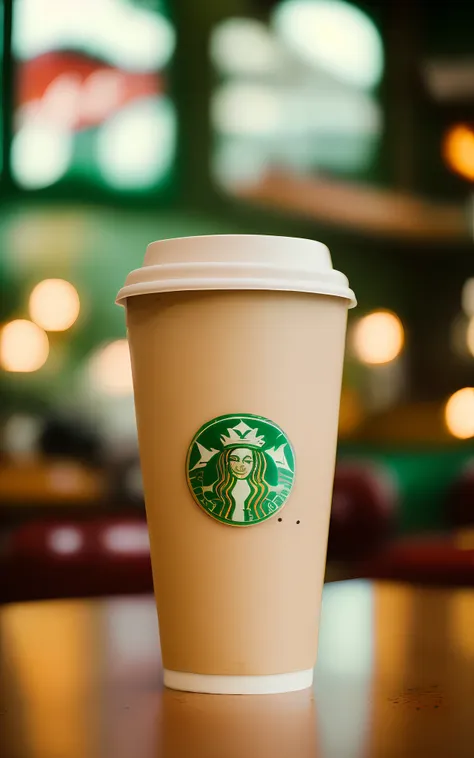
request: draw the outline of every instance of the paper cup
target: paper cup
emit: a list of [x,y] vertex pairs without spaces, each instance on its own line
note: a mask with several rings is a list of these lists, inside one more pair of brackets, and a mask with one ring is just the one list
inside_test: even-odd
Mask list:
[[126,304],[139,440],[166,685],[170,688],[208,693],[257,694],[293,691],[311,686],[315,662],[337,437],[337,426],[348,307],[356,303],[343,275],[333,271],[326,247],[307,240],[264,237],[210,237],[167,241],[149,246],[143,269],[132,274],[118,299]]

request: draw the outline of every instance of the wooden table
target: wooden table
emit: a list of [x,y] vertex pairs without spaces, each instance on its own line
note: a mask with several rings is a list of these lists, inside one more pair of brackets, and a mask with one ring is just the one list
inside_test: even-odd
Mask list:
[[402,585],[353,581],[325,586],[319,656],[314,691],[265,697],[227,697],[192,695],[162,689],[156,618],[152,598],[44,602],[7,606],[0,611],[0,755],[4,758],[268,758],[472,758],[474,754],[474,590],[420,589]]

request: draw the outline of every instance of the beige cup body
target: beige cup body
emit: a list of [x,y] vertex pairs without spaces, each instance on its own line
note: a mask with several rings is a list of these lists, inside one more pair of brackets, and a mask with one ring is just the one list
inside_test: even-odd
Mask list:
[[[337,435],[337,427],[348,302],[340,298],[285,292],[222,291],[173,293],[132,297],[127,302],[127,317],[133,369],[138,430],[164,668],[171,670],[213,675],[260,676],[307,670],[315,665],[321,592],[323,582]],[[190,442],[203,424],[220,415],[241,413],[264,416],[280,426],[292,442],[296,462],[294,487],[284,507],[267,521],[242,528],[218,523],[196,504],[187,484],[186,459]]]

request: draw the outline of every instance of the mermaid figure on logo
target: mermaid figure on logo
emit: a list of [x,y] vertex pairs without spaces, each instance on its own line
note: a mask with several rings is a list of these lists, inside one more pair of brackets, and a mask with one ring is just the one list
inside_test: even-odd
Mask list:
[[268,498],[270,488],[265,479],[268,466],[265,455],[262,451],[246,447],[226,448],[220,455],[217,462],[218,480],[213,486],[214,494],[220,506],[219,515],[227,520],[242,522],[262,519],[272,511],[272,503]]
[[202,493],[212,514],[221,520],[238,524],[244,524],[263,520],[277,510],[280,504],[277,497],[285,488],[284,484],[271,485],[271,480],[278,482],[278,473],[274,458],[261,449],[265,443],[264,435],[258,436],[258,429],[252,429],[242,422],[235,427],[227,429],[227,434],[222,434],[220,440],[224,449],[215,456],[215,467],[216,477],[212,484],[202,486]]

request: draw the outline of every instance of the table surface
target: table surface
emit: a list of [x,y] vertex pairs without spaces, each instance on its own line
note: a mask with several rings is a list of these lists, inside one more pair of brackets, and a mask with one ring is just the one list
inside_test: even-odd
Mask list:
[[156,616],[152,598],[41,602],[8,606],[0,610],[0,755],[4,758],[248,758],[269,756],[277,758],[469,758],[474,754],[474,589],[436,590],[386,583],[348,581],[325,586],[319,652],[314,690],[294,694],[252,697],[207,696],[172,692],[162,688]]

